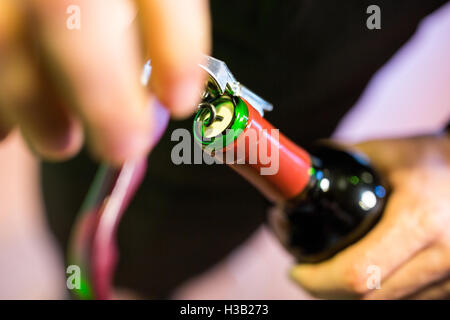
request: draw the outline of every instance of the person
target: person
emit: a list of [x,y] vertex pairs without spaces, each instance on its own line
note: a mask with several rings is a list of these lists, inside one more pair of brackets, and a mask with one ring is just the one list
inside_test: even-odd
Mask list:
[[[183,4],[178,1],[135,1],[141,14],[143,43],[138,42],[137,25],[129,27],[129,22],[133,20],[136,10],[129,1],[80,1],[71,15],[71,1],[26,1],[18,3],[14,1],[3,1],[1,5],[2,82],[2,133],[6,133],[13,125],[17,125],[33,150],[46,159],[61,160],[72,156],[79,151],[85,133],[93,154],[116,165],[127,159],[142,156],[148,151],[152,125],[148,102],[151,91],[176,117],[181,117],[193,112],[203,81],[204,74],[196,67],[202,60],[202,54],[209,52],[210,42],[207,3],[201,0]],[[140,84],[140,74],[146,56],[151,56],[153,65],[152,90],[147,92]],[[69,19],[81,19],[78,25]],[[51,61],[50,69],[44,64]],[[69,89],[71,98],[66,97]]]
[[[17,129],[34,153],[47,160],[64,160],[76,155],[84,141],[97,159],[118,165],[127,159],[145,156],[149,150],[152,124],[152,106],[158,101],[168,108],[175,118],[186,117],[193,113],[206,77],[197,66],[211,50],[211,31],[208,2],[203,0],[185,1],[168,0],[126,1],[49,1],[30,0],[26,1],[3,1],[0,5],[0,131],[4,137],[18,141]],[[298,123],[291,120],[304,118],[313,123],[323,120],[328,129],[308,127],[297,140],[301,142],[330,135],[339,119],[349,109],[372,74],[409,37],[420,18],[437,8],[443,1],[432,1],[423,5],[414,4],[414,17],[407,30],[399,29],[393,42],[368,32],[362,23],[359,34],[360,47],[346,41],[341,46],[333,40],[333,32],[322,31],[316,20],[318,13],[333,17],[333,4],[327,2],[312,4],[307,1],[280,5],[271,1],[257,10],[251,5],[226,4],[237,9],[230,24],[230,13],[216,8],[213,12],[222,12],[213,36],[223,40],[217,54],[240,74],[239,78],[251,88],[257,88],[279,107],[288,105],[289,117],[281,111],[268,116],[290,137],[299,136]],[[449,209],[449,136],[438,137],[408,138],[368,142],[359,145],[386,174],[394,188],[382,220],[365,238],[327,261],[314,265],[296,265],[291,271],[292,278],[314,295],[328,297],[398,298],[425,292],[423,296],[441,297],[448,295],[448,278],[450,270]],[[168,165],[172,173],[158,174],[158,169],[168,164],[161,161],[150,166],[150,175],[160,182],[159,186],[144,184],[155,194],[165,193],[168,198],[173,190],[187,212],[202,220],[206,214],[196,213],[192,199],[205,188],[197,181],[211,181],[208,201],[226,203],[217,212],[216,221],[225,221],[234,203],[216,194],[235,185],[233,178],[224,178],[224,169],[203,168],[200,180],[196,168],[182,169],[183,182],[174,178],[181,169]],[[367,287],[367,266],[379,266],[382,276],[380,291]],[[145,90],[139,82],[141,69],[147,58],[151,58],[153,69],[149,90]],[[253,193],[249,202],[241,207],[243,211],[263,212],[264,206]],[[327,24],[347,23],[350,28],[355,25],[354,16],[336,17]],[[345,81],[333,88],[341,80],[334,77],[347,72],[356,78],[357,84]],[[160,199],[155,209],[168,207],[180,212],[170,200]],[[385,43],[378,49],[379,59],[370,58],[372,43]],[[318,45],[321,54],[313,55],[316,35],[325,36]],[[241,230],[254,230],[256,222],[242,223]],[[318,77],[337,65],[335,72],[327,77]],[[242,234],[234,237],[234,245],[247,237]],[[352,67],[346,59],[354,57],[359,54]],[[269,46],[264,43],[265,36],[275,43]],[[246,186],[239,186],[233,192],[248,190]],[[216,180],[207,178],[213,169]],[[227,228],[240,229],[232,222]],[[355,7],[364,13],[364,4]],[[191,240],[194,246],[204,240]],[[207,229],[210,224],[204,221],[203,229]],[[163,144],[154,156],[162,153]],[[208,262],[219,260],[214,255]],[[362,59],[365,53],[370,63]],[[448,110],[444,110],[443,115],[448,117]],[[224,59],[228,52],[232,58]],[[176,252],[183,257],[182,249]]]

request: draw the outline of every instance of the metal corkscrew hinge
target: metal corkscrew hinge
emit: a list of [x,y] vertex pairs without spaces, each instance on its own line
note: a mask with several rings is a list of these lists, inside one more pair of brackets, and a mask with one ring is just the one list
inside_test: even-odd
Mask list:
[[206,56],[206,65],[199,65],[210,75],[203,97],[203,99],[210,97],[216,97],[219,95],[228,95],[236,97],[240,97],[245,100],[251,105],[263,116],[265,111],[273,111],[273,105],[254,93],[236,80],[224,62],[209,56]]
[[[205,110],[197,120],[208,129],[204,133],[204,137],[208,138],[222,134],[230,125],[234,119],[235,98],[240,98],[246,101],[253,107],[263,116],[265,111],[273,111],[273,105],[254,93],[236,80],[224,62],[209,56],[206,56],[205,64],[200,64],[200,67],[206,71],[209,76],[202,96],[202,100],[198,107]],[[222,100],[220,104],[213,103],[213,101],[217,101],[218,97]]]

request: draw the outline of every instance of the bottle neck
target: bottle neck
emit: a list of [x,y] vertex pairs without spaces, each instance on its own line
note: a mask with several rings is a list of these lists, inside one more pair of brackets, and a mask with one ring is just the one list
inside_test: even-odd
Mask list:
[[266,120],[250,105],[245,100],[248,110],[248,121],[244,130],[234,142],[232,145],[225,148],[227,152],[232,148],[236,155],[236,162],[229,164],[232,169],[236,171],[251,183],[271,201],[276,202],[288,200],[297,196],[309,185],[312,165],[310,155],[303,149],[298,146],[281,133],[272,125]]

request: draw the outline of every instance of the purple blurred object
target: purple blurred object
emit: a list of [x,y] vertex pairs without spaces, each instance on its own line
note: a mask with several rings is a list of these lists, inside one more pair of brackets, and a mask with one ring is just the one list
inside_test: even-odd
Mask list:
[[[125,162],[120,168],[115,168],[105,165],[101,166],[84,202],[76,222],[69,250],[70,254],[69,259],[71,264],[79,265],[84,276],[85,287],[77,293],[80,298],[111,299],[112,284],[115,268],[118,258],[118,252],[116,244],[116,235],[119,223],[124,213],[145,175],[147,166],[147,158]],[[155,102],[152,109],[154,125],[151,149],[158,143],[167,127],[169,119],[169,112],[159,102]]]

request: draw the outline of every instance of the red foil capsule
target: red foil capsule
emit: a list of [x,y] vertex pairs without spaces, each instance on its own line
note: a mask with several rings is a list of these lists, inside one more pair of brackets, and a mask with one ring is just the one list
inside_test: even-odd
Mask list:
[[248,120],[244,130],[232,143],[221,150],[225,154],[233,149],[236,161],[229,163],[230,167],[236,171],[252,184],[270,200],[275,202],[277,201],[288,200],[300,194],[308,184],[310,177],[311,160],[309,154],[281,133],[271,124],[261,116],[259,112],[246,101],[243,100],[248,110]]

